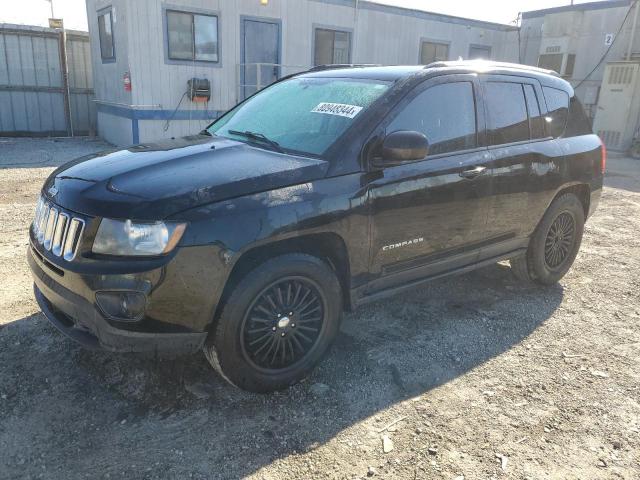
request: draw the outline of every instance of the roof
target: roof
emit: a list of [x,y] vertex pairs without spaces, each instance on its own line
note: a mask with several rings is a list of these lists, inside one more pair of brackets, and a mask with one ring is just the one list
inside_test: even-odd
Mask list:
[[482,60],[463,60],[459,61],[441,61],[428,64],[425,68],[465,68],[475,72],[483,72],[499,70],[512,70],[517,71],[555,76],[559,76],[555,71],[527,65],[514,63]]
[[606,0],[594,2],[582,3],[532,11],[522,12],[522,18],[524,19],[540,17],[549,14],[560,13],[574,11],[584,11],[605,9],[614,8],[627,7],[631,4],[632,0]]
[[[30,25],[6,23],[0,23],[0,30],[4,33],[13,34],[36,35],[58,35],[61,30],[47,27]],[[67,34],[86,37],[88,38],[88,31],[71,30],[67,29],[65,31]]]
[[299,75],[307,77],[332,78],[348,78],[365,79],[387,81],[395,81],[407,77],[424,70],[425,67],[421,65],[403,66],[364,66],[356,65],[352,66],[340,65],[328,65],[320,67],[316,67]]
[[481,60],[464,60],[462,61],[448,61],[436,62],[426,65],[391,66],[369,65],[327,65],[316,67],[300,75],[309,77],[332,78],[356,78],[387,81],[394,81],[406,78],[422,72],[426,73],[435,72],[440,74],[452,72],[459,73],[503,73],[516,75],[524,73],[539,77],[544,76],[558,77],[556,72],[526,65],[512,63]]
[[536,79],[544,86],[548,86],[564,90],[573,96],[573,89],[567,81],[559,77],[556,72],[526,65],[510,63],[479,60],[436,62],[427,65],[394,66],[340,65],[328,65],[290,76],[292,77],[333,78],[342,78],[394,82],[406,80],[412,83],[417,83],[427,78],[447,74],[459,74],[480,73],[502,75],[519,76]]
[[400,15],[430,20],[496,30],[505,31],[516,31],[518,27],[511,25],[468,18],[433,12],[427,10],[403,7],[381,3],[386,0],[312,0],[318,2],[345,6],[353,8],[357,5],[359,10],[366,10],[377,11],[390,14]]

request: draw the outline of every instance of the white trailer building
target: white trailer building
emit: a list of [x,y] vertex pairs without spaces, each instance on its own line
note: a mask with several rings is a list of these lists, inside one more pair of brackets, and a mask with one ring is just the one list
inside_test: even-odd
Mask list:
[[[505,61],[518,61],[518,32],[517,27],[384,5],[364,0],[131,0],[86,0],[94,71],[94,86],[98,115],[98,132],[105,140],[122,145],[197,132],[211,120],[247,96],[278,78],[319,64],[338,63],[425,64],[435,60],[481,58]],[[210,100],[192,101],[187,93],[187,81],[192,78],[204,78],[210,81]]]

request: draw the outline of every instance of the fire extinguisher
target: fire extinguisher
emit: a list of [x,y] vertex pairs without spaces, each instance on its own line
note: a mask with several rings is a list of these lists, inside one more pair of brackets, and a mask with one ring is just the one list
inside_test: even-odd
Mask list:
[[123,76],[123,80],[124,90],[128,92],[130,92],[132,90],[132,86],[131,82],[130,73],[129,72],[125,72]]

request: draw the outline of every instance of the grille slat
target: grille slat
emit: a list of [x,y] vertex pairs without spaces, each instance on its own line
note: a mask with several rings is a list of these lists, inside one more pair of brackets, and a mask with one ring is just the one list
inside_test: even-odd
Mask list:
[[52,242],[53,236],[58,216],[58,210],[55,208],[51,208],[49,212],[46,228],[44,236],[44,240],[43,244],[46,250],[50,250]]
[[64,213],[60,213],[58,219],[53,237],[53,241],[51,249],[55,256],[60,256],[63,243],[67,225],[69,216]]
[[61,211],[54,206],[48,203],[41,197],[38,202],[33,223],[34,236],[38,243],[42,244],[45,250],[49,250],[56,256],[62,256],[65,260],[70,261],[74,259],[80,244],[81,237],[84,229],[84,221],[76,217],[72,217],[68,214]]

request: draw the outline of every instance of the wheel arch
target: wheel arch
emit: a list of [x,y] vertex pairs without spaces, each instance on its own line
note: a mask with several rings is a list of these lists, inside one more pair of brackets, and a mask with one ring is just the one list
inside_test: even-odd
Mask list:
[[284,239],[253,247],[243,252],[235,262],[229,275],[217,306],[210,326],[214,325],[222,308],[235,287],[246,274],[266,261],[279,255],[295,253],[311,255],[327,263],[336,275],[339,281],[344,305],[347,310],[351,310],[350,294],[350,267],[348,251],[345,242],[338,234],[330,232],[311,234]]
[[554,201],[561,196],[568,193],[573,193],[579,200],[582,204],[585,216],[585,220],[588,217],[590,205],[591,197],[591,190],[589,184],[579,183],[574,183],[576,184],[566,185],[562,187],[557,191],[555,195],[549,203],[544,211],[546,212]]

